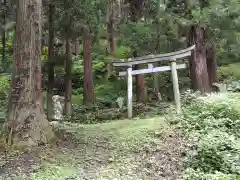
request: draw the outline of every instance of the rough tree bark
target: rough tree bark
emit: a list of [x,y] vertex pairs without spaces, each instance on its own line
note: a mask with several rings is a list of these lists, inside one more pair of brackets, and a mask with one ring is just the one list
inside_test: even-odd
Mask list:
[[189,62],[190,66],[190,75],[192,86],[192,87],[194,90],[198,90],[203,93],[206,92],[210,92],[211,90],[209,83],[208,71],[207,70],[206,51],[204,35],[204,29],[198,25],[192,25],[189,32],[189,45],[194,45],[195,43],[196,47],[195,50],[193,52]]
[[[156,19],[157,23],[157,42],[156,49],[157,53],[160,53],[161,51],[160,42],[161,38],[160,25],[161,27],[160,20],[161,16],[160,12],[161,0],[158,0],[157,5]],[[158,100],[162,100],[159,86],[159,79],[158,72],[154,72],[153,74],[154,78],[154,91],[159,98],[158,99]],[[160,63],[155,63],[157,67],[157,65]]]
[[[136,75],[136,93],[137,101],[140,102],[146,102],[147,100],[147,92],[145,86],[145,84],[144,75]],[[131,20],[133,23],[137,23],[138,19],[139,19],[142,5],[143,1],[141,0],[133,0],[129,1],[130,4]],[[136,49],[132,48],[133,57],[137,57],[137,53]],[[135,68],[136,69],[138,69],[142,66],[137,65]],[[133,33],[135,33],[134,31]]]
[[80,42],[78,37],[76,38],[75,39],[75,47],[74,45],[75,49],[75,54],[77,57],[80,53]]
[[[107,24],[108,40],[108,44],[109,46],[108,51],[111,56],[114,57],[116,56],[116,27],[117,27],[120,20],[121,9],[120,4],[121,4],[120,0],[114,0],[110,2],[109,3],[109,4],[107,16]],[[111,75],[113,70],[112,63],[110,62],[108,62],[107,67],[107,72],[108,70],[107,76],[107,80]]]
[[206,55],[207,53],[207,67],[209,79],[210,87],[213,83],[218,82],[217,69],[216,54],[216,50],[215,43],[213,41],[209,41],[207,48]]
[[41,106],[41,100],[43,99],[41,85],[41,79],[42,77],[40,57],[41,53],[41,16],[42,0],[22,0],[17,2],[17,10],[16,33],[16,40],[14,52],[12,83],[12,89],[9,102],[9,109],[8,120],[6,125],[6,129],[8,133],[7,140],[8,144],[13,146],[15,148],[24,148],[30,146],[36,146],[40,144],[44,144],[49,142],[54,138],[54,134]]
[[109,53],[113,56],[115,56],[116,44],[114,34],[114,6],[114,2],[110,2],[108,10],[108,14],[107,18],[108,16],[107,25],[108,39],[109,49]]
[[49,3],[49,33],[48,56],[48,83],[47,100],[47,104],[48,120],[52,120],[53,116],[53,102],[52,97],[53,97],[54,79],[54,27],[53,23],[54,9],[55,8],[53,4],[51,3]]
[[72,102],[71,98],[72,92],[72,61],[70,49],[70,39],[68,30],[66,30],[66,42],[65,46],[66,48],[65,55],[66,53],[65,68],[65,103],[64,114],[69,117],[71,116],[72,112]]
[[83,42],[84,60],[84,103],[85,105],[90,106],[94,103],[94,88],[93,81],[92,64],[92,49],[91,36],[88,28],[84,26],[83,31]]

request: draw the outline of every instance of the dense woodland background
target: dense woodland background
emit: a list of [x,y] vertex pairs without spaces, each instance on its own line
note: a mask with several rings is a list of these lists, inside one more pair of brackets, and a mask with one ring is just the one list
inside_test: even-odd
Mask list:
[[[126,81],[118,76],[118,72],[122,69],[113,69],[110,62],[115,59],[124,59],[137,56],[170,52],[185,48],[192,44],[197,44],[196,57],[190,64],[190,69],[180,71],[180,86],[182,91],[190,87],[202,91],[210,91],[211,82],[217,81],[215,69],[216,65],[220,66],[238,61],[239,57],[238,45],[239,9],[238,1],[231,0],[227,1],[174,1],[168,0],[128,1],[80,1],[74,0],[68,1],[44,1],[42,9],[42,31],[41,46],[42,52],[41,56],[43,75],[43,87],[46,101],[49,117],[51,120],[52,106],[52,94],[58,94],[66,97],[66,115],[70,115],[80,109],[91,109],[92,105],[103,108],[115,107],[114,102],[121,96],[126,97]],[[172,85],[169,71],[152,75],[138,76],[134,85],[136,101],[145,103],[157,99],[156,93],[160,92],[164,100],[172,100]],[[16,14],[16,3],[9,1],[3,1],[1,8],[1,17],[3,25],[1,29],[1,46],[2,72],[10,74],[13,66],[12,62],[14,45]],[[7,85],[7,76],[1,75]],[[75,104],[72,109],[70,103]],[[200,69],[200,74],[195,73]],[[192,83],[188,80],[191,76]],[[156,65],[164,65],[164,62]]]
[[[227,83],[229,91],[239,92],[240,88],[239,60],[240,56],[240,0],[50,0],[7,0],[2,0],[0,7],[0,50],[1,65],[0,86],[0,105],[2,120],[5,124],[4,133],[5,145],[24,148],[30,146],[37,146],[51,142],[57,136],[48,122],[53,120],[53,95],[64,96],[64,121],[88,124],[102,123],[111,120],[127,118],[126,107],[127,83],[126,78],[118,76],[118,72],[123,71],[123,68],[115,68],[111,65],[113,60],[122,60],[152,54],[161,54],[175,51],[195,45],[196,47],[191,57],[182,61],[188,63],[188,68],[178,71],[180,91],[184,94],[188,88],[201,93],[191,99],[192,104],[188,105],[188,99],[183,99],[184,109],[181,125],[188,133],[195,132],[199,141],[207,134],[218,138],[215,142],[221,144],[221,136],[215,132],[211,132],[207,127],[218,129],[213,124],[224,128],[224,135],[235,138],[234,144],[239,137],[239,132],[234,128],[239,126],[238,121],[239,113],[225,110],[226,105],[218,105],[212,108],[196,99],[206,93],[216,91],[215,83]],[[167,114],[165,107],[169,107],[173,99],[172,81],[170,72],[162,72],[145,75],[139,75],[134,78],[134,116],[140,118],[152,117]],[[187,166],[193,168],[187,172],[191,174],[212,173],[218,171],[227,174],[239,174],[239,147],[231,145],[231,155],[236,155],[225,164],[226,151],[204,139],[203,144],[198,145],[199,154],[193,157]],[[119,97],[124,97],[124,107],[119,109],[117,101]],[[168,65],[169,62],[160,62],[153,65],[158,66]],[[134,69],[141,69],[145,66],[135,66]],[[215,147],[204,146],[205,142]],[[215,119],[209,123],[209,117]],[[171,123],[177,123],[172,118]],[[216,123],[216,119],[223,123]],[[224,117],[229,115],[230,120]],[[207,131],[198,130],[202,128]]]

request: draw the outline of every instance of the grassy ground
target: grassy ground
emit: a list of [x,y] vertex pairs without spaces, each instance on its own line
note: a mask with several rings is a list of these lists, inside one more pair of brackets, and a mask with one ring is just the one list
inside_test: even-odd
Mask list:
[[[11,179],[52,180],[77,179],[82,180],[86,179],[93,180],[111,180],[115,179],[122,180],[175,180],[179,179],[183,170],[183,160],[187,150],[187,142],[178,130],[170,125],[165,117],[157,117],[148,119],[134,120],[125,120],[113,121],[108,123],[87,125],[68,123],[54,125],[57,134],[59,138],[56,144],[46,147],[40,147],[21,154],[14,154],[6,158],[5,154],[0,152],[0,177],[4,177],[15,176]],[[226,99],[233,99],[232,103],[238,110],[240,107],[240,93],[227,93],[216,97],[212,96],[210,97],[223,102]]]
[[126,120],[110,122],[110,123],[90,125],[68,124],[61,124],[56,127],[58,130],[59,140],[56,144],[46,148],[39,148],[24,154],[19,155],[17,160],[13,158],[7,162],[0,174],[3,176],[9,176],[6,172],[16,173],[18,178],[12,178],[17,179],[29,177],[34,180],[50,179],[52,180],[71,179],[88,179],[105,180],[117,178],[126,180],[135,179],[177,179],[181,171],[181,154],[185,149],[182,143],[182,137],[177,133],[172,131],[164,117],[140,120]]

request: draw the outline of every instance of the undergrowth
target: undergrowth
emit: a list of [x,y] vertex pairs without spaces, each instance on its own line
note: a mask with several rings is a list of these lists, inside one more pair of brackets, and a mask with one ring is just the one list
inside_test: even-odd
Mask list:
[[[66,145],[63,147],[55,149],[47,149],[41,153],[41,165],[36,172],[32,173],[32,179],[63,179],[67,177],[74,179],[95,179],[99,180],[106,179],[141,179],[145,176],[155,176],[155,162],[148,159],[162,148],[161,145],[161,140],[159,137],[168,131],[168,125],[163,117],[159,118],[139,120],[126,120],[86,125],[75,123],[65,123],[57,124],[55,128],[59,131],[64,130],[64,136],[70,134],[75,140],[74,147],[67,145],[73,139],[67,139]],[[148,175],[148,169],[145,168],[146,164],[151,164],[150,175]]]
[[185,162],[185,170],[183,174],[183,179],[188,180],[192,180],[231,179],[240,179],[240,113],[237,107],[239,100],[236,96],[225,94],[213,94],[205,96],[201,96],[197,93],[193,94],[190,92],[184,95],[183,100],[184,98],[183,112],[181,117],[178,117],[180,127],[187,135],[192,142],[191,150],[187,154]]
[[[108,122],[112,120],[126,119],[127,117],[127,107],[120,108],[114,107],[105,107],[99,103],[95,106],[91,108],[89,108],[83,105],[77,105],[73,106],[73,115],[69,121],[78,123],[87,124],[94,124],[99,123]],[[169,103],[159,102],[161,103],[150,103],[146,104],[140,103],[134,103],[133,106],[133,116],[141,119],[159,116],[164,114],[166,109],[169,105]]]

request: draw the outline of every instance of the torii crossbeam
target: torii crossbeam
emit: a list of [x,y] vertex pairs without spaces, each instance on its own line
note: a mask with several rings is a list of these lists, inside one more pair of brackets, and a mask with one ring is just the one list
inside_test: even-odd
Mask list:
[[[127,71],[121,72],[120,71],[119,76],[128,76],[128,99],[127,103],[128,109],[128,118],[132,118],[132,76],[135,75],[144,74],[163,71],[167,71],[171,70],[173,86],[174,96],[176,107],[177,113],[180,113],[181,109],[180,97],[180,93],[178,81],[177,69],[182,69],[187,67],[186,64],[176,64],[176,60],[182,59],[186,57],[191,56],[192,51],[195,49],[195,45],[191,46],[191,47],[181,50],[169,53],[154,55],[150,55],[139,57],[126,59],[126,60],[123,59],[119,60],[115,60],[112,62],[113,66],[118,67],[127,67]],[[154,68],[152,63],[163,61],[167,60],[171,62],[170,66],[166,66],[156,67]],[[139,64],[148,64],[148,68],[146,69],[132,70],[132,66],[137,65]]]

